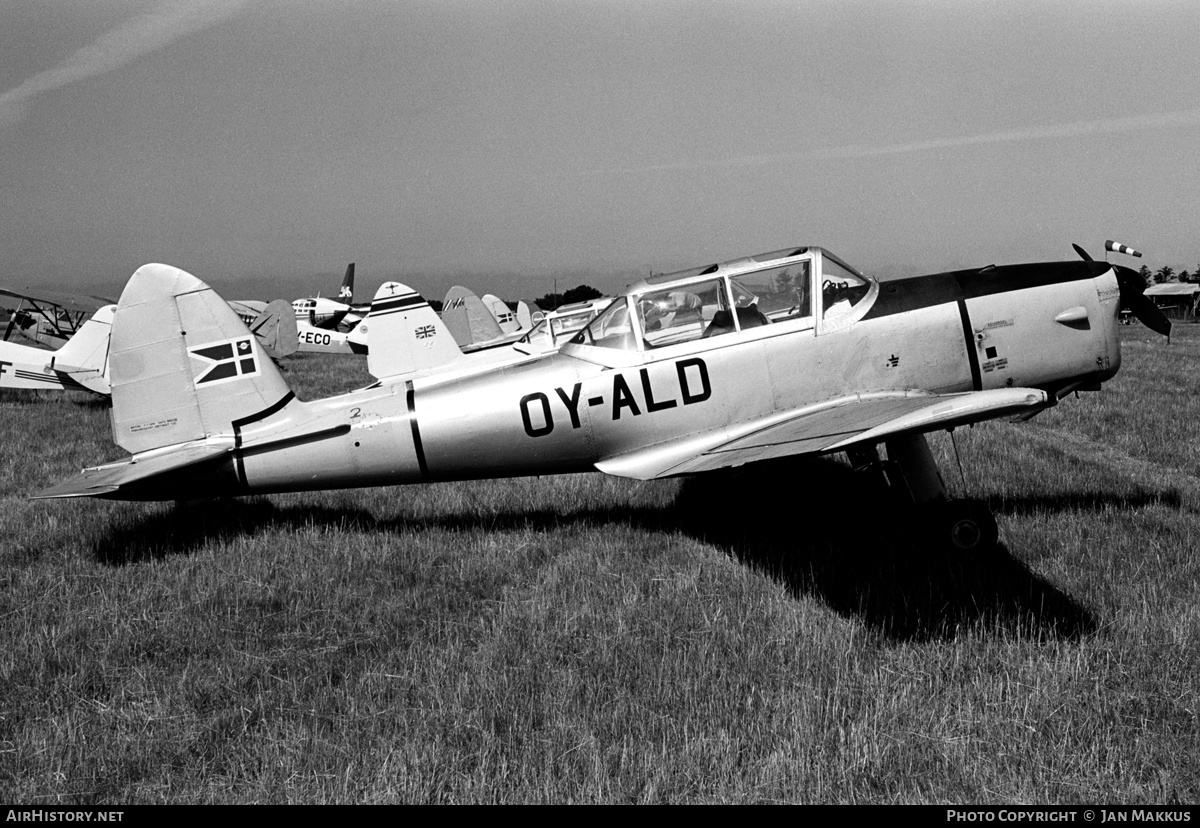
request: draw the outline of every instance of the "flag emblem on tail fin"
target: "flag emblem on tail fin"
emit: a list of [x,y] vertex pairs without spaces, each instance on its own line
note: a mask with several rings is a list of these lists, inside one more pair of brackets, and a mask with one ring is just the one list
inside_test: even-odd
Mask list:
[[239,338],[188,348],[189,355],[200,363],[202,371],[194,380],[195,387],[213,384],[260,375],[258,357],[251,337],[239,337]]
[[425,339],[434,336],[436,333],[436,328],[432,325],[427,325],[416,328],[415,331],[416,338],[421,339]]

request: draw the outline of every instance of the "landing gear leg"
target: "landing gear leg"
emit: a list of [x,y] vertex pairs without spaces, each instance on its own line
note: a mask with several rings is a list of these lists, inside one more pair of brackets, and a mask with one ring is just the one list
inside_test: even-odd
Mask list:
[[[886,441],[888,464],[899,469],[903,484],[916,509],[917,519],[932,535],[937,544],[946,543],[953,551],[972,552],[994,547],[998,540],[998,529],[993,515],[985,503],[972,500],[952,500],[948,498],[946,488],[924,435],[914,434],[895,437]],[[902,481],[893,481],[894,487]]]

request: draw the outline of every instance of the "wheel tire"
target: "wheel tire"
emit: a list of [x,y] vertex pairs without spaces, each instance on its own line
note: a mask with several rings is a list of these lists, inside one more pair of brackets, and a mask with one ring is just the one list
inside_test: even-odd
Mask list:
[[973,552],[995,546],[998,541],[998,529],[993,515],[986,505],[970,501],[955,501],[949,504],[946,527],[947,537],[952,548],[962,552]]

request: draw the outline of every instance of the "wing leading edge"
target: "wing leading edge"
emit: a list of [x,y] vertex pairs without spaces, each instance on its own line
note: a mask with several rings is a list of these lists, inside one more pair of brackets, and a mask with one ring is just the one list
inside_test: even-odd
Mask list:
[[646,480],[714,470],[793,455],[830,453],[862,444],[873,444],[898,434],[928,432],[1006,416],[1030,415],[1056,402],[1045,391],[1029,388],[1006,388],[954,394],[938,394],[917,390],[872,392],[851,395],[694,435],[603,459],[595,467],[608,474]]

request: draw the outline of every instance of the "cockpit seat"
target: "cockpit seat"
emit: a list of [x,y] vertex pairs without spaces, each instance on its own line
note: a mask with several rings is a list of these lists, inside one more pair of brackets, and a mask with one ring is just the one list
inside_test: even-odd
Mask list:
[[[733,332],[734,327],[732,314],[727,310],[719,310],[714,314],[712,319],[702,336],[704,338],[719,334]],[[751,305],[747,307],[740,307],[736,308],[738,323],[742,330],[763,325],[769,324],[769,320],[760,312],[756,305]]]

